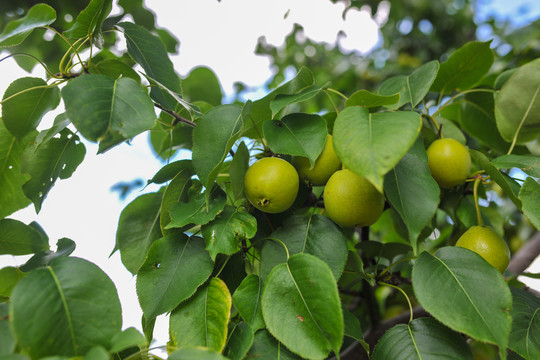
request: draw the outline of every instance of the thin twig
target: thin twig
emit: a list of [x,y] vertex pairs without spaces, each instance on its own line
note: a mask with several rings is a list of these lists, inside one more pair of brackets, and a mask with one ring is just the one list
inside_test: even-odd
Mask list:
[[72,79],[80,76],[84,74],[88,73],[88,71],[83,71],[85,72],[69,73],[58,73],[54,74],[54,77],[57,78],[68,79]]
[[175,119],[172,124],[173,127],[177,125],[179,123],[184,123],[190,126],[195,127],[196,123],[190,120],[185,118],[174,112],[161,106],[161,105],[157,103],[153,103],[155,107],[160,109],[165,112],[174,117]]

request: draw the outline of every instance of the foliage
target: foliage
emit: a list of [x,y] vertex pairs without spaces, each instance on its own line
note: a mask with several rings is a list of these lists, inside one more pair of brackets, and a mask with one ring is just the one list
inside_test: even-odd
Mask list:
[[[93,0],[84,8],[77,8],[79,2],[59,1],[36,5],[14,21],[4,12],[3,21],[11,20],[0,35],[0,41],[26,70],[32,67],[19,52],[23,51],[47,66],[47,79],[26,77],[14,81],[3,93],[0,137],[0,254],[34,255],[22,268],[0,268],[0,354],[25,359],[83,357],[116,358],[148,356],[156,317],[168,313],[170,338],[167,348],[171,359],[337,358],[348,348],[358,348],[373,359],[472,358],[470,341],[495,345],[502,360],[510,350],[528,360],[540,355],[539,299],[525,289],[509,270],[502,275],[475,252],[451,245],[466,228],[486,223],[508,239],[516,235],[517,223],[529,233],[540,228],[539,188],[540,60],[504,63],[513,67],[493,67],[500,59],[485,41],[464,41],[471,37],[451,37],[464,43],[443,43],[437,52],[424,52],[416,70],[374,79],[370,87],[346,86],[334,73],[324,77],[304,66],[297,69],[296,76],[257,100],[222,104],[220,84],[209,68],[198,68],[181,80],[167,55],[177,47],[174,38],[164,30],[154,28],[153,15],[138,2],[118,1],[125,13],[110,18],[111,0]],[[39,212],[56,180],[69,178],[85,158],[84,140],[98,144],[101,153],[144,133],[148,134],[157,157],[169,161],[149,182],[162,185],[159,191],[143,194],[126,206],[120,217],[115,243],[125,267],[137,277],[137,293],[143,313],[142,333],[132,328],[122,330],[120,302],[113,283],[102,270],[85,260],[70,256],[76,244],[69,239],[60,239],[54,252],[45,231],[36,223],[25,224],[8,216],[32,203]],[[322,188],[301,184],[293,206],[280,214],[266,214],[250,205],[243,192],[244,174],[255,159],[275,155],[290,161],[292,155],[308,157],[313,164],[331,133],[336,153],[346,168],[368,179],[386,197],[385,211],[375,224],[365,228],[339,227],[326,216]],[[469,147],[474,171],[465,184],[449,189],[440,189],[428,170],[426,148],[440,136],[454,138]],[[375,347],[364,339],[363,331],[377,328],[395,309],[411,313],[408,322],[390,328]],[[60,105],[62,99],[65,109],[48,129],[37,131],[43,116]],[[127,40],[127,54],[111,52],[117,37]],[[192,160],[173,161],[177,149],[192,150]],[[55,34],[49,47],[37,42],[44,29]],[[424,308],[431,316],[414,319],[414,305]],[[74,21],[67,23],[65,13],[66,5]],[[136,22],[119,22],[128,13]],[[133,71],[134,64],[140,65],[142,77]],[[448,50],[445,62],[437,58]]]
[[[394,0],[329,0],[335,3],[345,4],[342,18],[346,19],[354,11],[369,11],[380,28],[380,40],[374,50],[365,55],[351,50],[344,51],[340,43],[345,34],[338,34],[335,44],[322,43],[307,37],[301,24],[295,24],[282,45],[276,46],[268,43],[264,37],[260,39],[256,52],[269,58],[274,75],[269,82],[270,87],[276,86],[287,78],[291,71],[298,71],[303,66],[308,67],[313,73],[319,83],[332,82],[332,88],[341,92],[349,92],[354,89],[374,89],[379,87],[385,79],[399,75],[409,75],[420,66],[432,60],[445,61],[452,52],[468,42],[476,40],[476,34],[479,29],[491,34],[493,41],[491,45],[500,56],[495,59],[495,67],[508,68],[515,68],[540,56],[540,46],[537,40],[540,32],[540,20],[521,28],[517,28],[493,18],[479,19],[475,17],[475,9],[482,1],[472,0],[441,0],[436,3],[426,0],[406,1]],[[333,104],[327,99],[322,97],[302,108],[306,111],[316,111],[322,107],[328,108]],[[427,99],[433,99],[432,94],[427,94]],[[238,85],[239,89],[244,90],[246,86]],[[378,94],[383,94],[381,88]]]

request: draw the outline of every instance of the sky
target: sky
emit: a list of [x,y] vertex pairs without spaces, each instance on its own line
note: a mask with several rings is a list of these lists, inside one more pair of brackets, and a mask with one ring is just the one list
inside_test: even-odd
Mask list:
[[[231,94],[234,81],[241,81],[252,87],[261,88],[271,75],[268,59],[253,54],[259,36],[264,35],[268,43],[280,45],[295,23],[303,24],[306,35],[316,41],[334,43],[340,29],[348,35],[339,43],[343,50],[365,54],[378,43],[378,23],[384,20],[385,12],[379,13],[376,21],[370,18],[367,12],[354,10],[348,13],[346,20],[342,19],[343,4],[333,4],[327,0],[239,0],[198,0],[154,1],[146,2],[156,14],[158,27],[169,29],[181,42],[179,55],[172,57],[175,68],[181,75],[186,75],[194,66],[205,65],[210,67],[216,72],[226,94]],[[149,179],[163,166],[150,151],[146,134],[135,138],[131,145],[123,144],[103,155],[96,156],[98,147],[85,141],[87,152],[85,160],[70,179],[58,181],[49,194],[43,205],[42,211],[37,215],[31,206],[11,216],[27,223],[36,220],[48,233],[53,250],[57,239],[64,237],[72,238],[78,244],[74,255],[94,262],[109,275],[117,287],[124,312],[124,327],[134,326],[139,329],[142,312],[138,303],[135,290],[135,279],[121,264],[118,251],[109,259],[109,255],[114,246],[116,229],[121,210],[141,192],[135,191],[124,201],[119,200],[118,194],[110,191],[111,185],[123,181],[130,181],[136,178]],[[530,0],[513,1],[510,5],[506,0],[488,1],[487,10],[478,12],[484,17],[493,9],[511,18],[529,18],[534,11],[520,15],[519,5],[528,4],[534,8],[539,8],[538,1]],[[12,60],[0,62],[0,93],[4,92],[10,82],[27,74],[18,68]],[[161,316],[157,319],[155,334],[158,345],[164,345],[168,339],[166,317]],[[0,267],[8,265],[22,265],[27,258],[0,256]],[[55,116],[51,115],[43,121],[41,128],[47,128]],[[144,192],[156,191],[158,187],[147,187]],[[44,76],[38,68],[33,76]],[[538,17],[540,12],[535,10],[534,18]]]
[[157,22],[160,27],[170,29],[181,41],[179,56],[174,58],[177,72],[184,75],[192,68],[203,63],[211,67],[217,73],[226,94],[231,93],[233,82],[240,81],[255,86],[265,83],[271,75],[268,58],[253,55],[258,38],[264,34],[268,43],[275,45],[282,45],[284,37],[291,31],[294,23],[303,24],[306,36],[321,42],[334,43],[340,29],[349,35],[342,41],[343,48],[350,51],[354,50],[364,54],[377,43],[378,27],[367,12],[355,10],[348,12],[346,20],[342,20],[343,4],[333,4],[327,0],[297,0],[293,2],[289,0],[258,1],[250,0],[224,0],[219,3],[215,0],[184,1],[175,2],[178,11],[168,11],[163,2],[151,2],[152,8],[157,14]]

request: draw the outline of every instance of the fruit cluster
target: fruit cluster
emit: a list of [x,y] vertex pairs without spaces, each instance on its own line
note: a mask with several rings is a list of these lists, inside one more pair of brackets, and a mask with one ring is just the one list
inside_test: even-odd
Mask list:
[[246,173],[244,183],[245,192],[248,199],[259,210],[269,213],[278,213],[287,210],[293,203],[297,195],[300,180],[314,186],[325,186],[324,193],[324,202],[326,211],[329,217],[336,223],[343,226],[369,226],[376,222],[382,213],[384,206],[384,198],[367,179],[347,169],[342,169],[342,165],[334,150],[331,135],[327,135],[323,149],[312,168],[308,159],[304,157],[295,157],[292,162],[294,166],[282,159],[275,157],[264,158],[254,163]]
[[[334,150],[331,135],[327,135],[326,141],[322,151],[312,167],[308,158],[294,156],[292,164],[278,157],[267,157],[259,160],[252,165],[245,174],[244,187],[246,197],[255,208],[268,213],[280,213],[290,208],[297,197],[300,180],[311,186],[325,186],[323,195],[325,212],[337,225],[359,227],[370,226],[378,220],[384,209],[385,197],[365,178],[342,166],[341,162]],[[456,140],[449,138],[441,138],[433,142],[427,149],[428,165],[432,175],[440,187],[450,189],[464,184],[470,173],[471,159],[467,148]],[[502,273],[508,266],[510,255],[506,242],[496,234],[492,228],[485,226],[473,226],[460,237],[456,245],[474,251]]]

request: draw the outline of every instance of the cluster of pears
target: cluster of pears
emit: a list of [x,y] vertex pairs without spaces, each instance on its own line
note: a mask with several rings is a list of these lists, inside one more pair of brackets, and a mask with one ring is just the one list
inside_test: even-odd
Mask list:
[[347,169],[342,169],[342,165],[334,150],[331,135],[327,135],[323,150],[312,167],[308,158],[302,157],[294,157],[292,166],[288,161],[275,157],[269,157],[258,160],[246,172],[244,180],[244,190],[249,201],[259,210],[269,213],[279,213],[285,211],[293,204],[297,194],[300,180],[314,186],[324,186],[324,203],[327,214],[336,223],[342,226],[369,226],[376,222],[382,213],[384,206],[384,197],[368,180]]
[[[452,188],[462,185],[469,176],[471,167],[471,159],[468,151],[466,147],[455,139],[449,138],[442,138],[434,141],[427,149],[428,163],[432,176],[442,188]],[[475,252],[481,256],[490,264],[502,273],[505,271],[509,264],[510,258],[510,251],[505,241],[489,226],[477,225],[479,226],[473,226],[463,233],[456,243],[456,246],[466,248]]]
[[[382,214],[384,207],[384,196],[365,178],[347,169],[342,168],[341,162],[334,150],[331,135],[327,135],[323,150],[312,167],[308,158],[294,156],[292,164],[278,157],[266,157],[255,162],[246,172],[244,180],[244,190],[249,201],[261,211],[269,213],[280,213],[291,207],[297,196],[300,180],[314,186],[325,186],[323,195],[325,209],[329,217],[336,223],[342,226],[368,226],[374,224]],[[471,159],[467,148],[455,139],[449,138],[441,138],[433,142],[427,149],[428,163],[432,176],[442,188],[454,188],[463,184],[469,176],[471,167]],[[507,244],[493,229],[487,226],[472,226],[458,240],[456,245],[474,251],[502,273],[509,265],[510,253]]]

